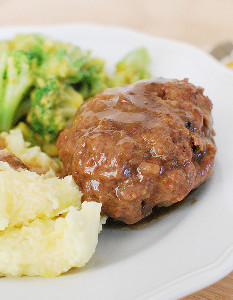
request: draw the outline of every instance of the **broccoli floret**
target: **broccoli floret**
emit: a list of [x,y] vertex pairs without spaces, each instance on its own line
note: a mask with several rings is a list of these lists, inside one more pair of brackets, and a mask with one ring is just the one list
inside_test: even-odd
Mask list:
[[106,72],[105,73],[104,64],[105,64],[103,60],[96,58],[91,58],[83,67],[80,73],[81,73],[81,79],[74,87],[83,95],[84,99],[86,99],[93,96],[104,89],[104,88],[108,87],[108,81],[109,79]]
[[118,86],[126,84],[130,84],[142,79],[150,78],[149,67],[150,59],[147,50],[144,48],[139,48],[135,50],[134,50],[126,55],[116,66],[116,71],[112,78],[110,79],[109,84],[110,87]]
[[31,67],[34,58],[31,55],[20,50],[21,51],[2,51],[0,54],[0,131],[8,131],[12,127],[16,120],[16,112],[20,105],[23,101],[26,94],[32,85],[33,85],[34,79],[33,73]]
[[83,53],[82,52],[79,47],[72,46],[59,43],[56,48],[49,52],[46,59],[41,66],[39,72],[41,77],[46,78],[56,78],[69,84],[73,84],[81,81],[82,77],[81,71],[84,66],[87,62],[89,58],[89,52]]
[[29,53],[35,57],[36,61],[36,67],[41,65],[45,60],[46,62],[49,53],[54,53],[55,51],[55,42],[51,39],[45,36],[38,34],[30,34],[24,35],[18,34],[20,35],[16,35],[14,39],[8,41],[8,46],[10,50],[22,50],[27,53]]
[[40,135],[44,145],[55,144],[57,138],[59,134],[69,123],[72,118],[76,112],[78,107],[83,103],[83,98],[80,93],[76,91],[70,86],[64,84],[55,79],[48,79],[50,80],[40,82],[41,86],[38,87],[33,91],[31,101],[31,108],[29,113],[27,117],[27,121],[34,133]]
[[23,50],[26,52],[30,52],[30,53],[38,51],[43,51],[43,47],[45,38],[39,34],[17,34],[13,39],[8,41],[9,46],[11,50]]
[[39,75],[43,78],[55,78],[66,84],[73,85],[74,88],[83,95],[84,99],[86,99],[94,95],[101,90],[107,86],[107,81],[108,77],[105,71],[104,66],[105,62],[103,60],[96,58],[91,58],[89,52],[84,52],[80,50],[80,48],[72,45],[59,43],[54,51],[49,53],[46,60],[44,61],[39,70]]

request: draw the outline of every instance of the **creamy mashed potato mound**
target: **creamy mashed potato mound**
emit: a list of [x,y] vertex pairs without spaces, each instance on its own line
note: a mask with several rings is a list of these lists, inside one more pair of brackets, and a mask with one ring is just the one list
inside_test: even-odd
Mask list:
[[0,160],[0,276],[37,276],[50,277],[57,276],[73,267],[82,267],[89,261],[95,250],[98,240],[98,234],[102,228],[102,223],[106,220],[100,217],[101,204],[94,202],[85,202],[81,205],[81,193],[71,176],[60,179],[55,175],[59,169],[59,165],[38,147],[30,147],[30,144],[24,141],[23,136],[20,130],[12,130],[9,134],[5,132],[0,134],[0,147],[2,154],[9,152],[19,158],[29,169],[14,169],[6,162]]
[[81,193],[71,177],[73,176],[68,176],[63,179],[60,179],[56,177],[46,178],[46,175],[38,175],[37,173],[24,170],[20,170],[20,171],[12,169],[7,163],[0,161],[0,190],[1,194],[0,199],[0,230],[3,230],[7,227],[20,226],[29,222],[37,218],[52,218],[57,215],[63,210],[72,205],[80,208],[81,198]]
[[74,207],[70,207],[67,214],[62,215],[55,219],[37,219],[28,225],[20,228],[9,228],[0,234],[0,275],[5,276],[23,276],[21,275],[50,277],[57,276],[73,267],[82,267],[89,261],[95,250],[98,240],[98,234],[101,229],[100,220],[100,216],[101,204],[94,202],[84,202],[80,211]]

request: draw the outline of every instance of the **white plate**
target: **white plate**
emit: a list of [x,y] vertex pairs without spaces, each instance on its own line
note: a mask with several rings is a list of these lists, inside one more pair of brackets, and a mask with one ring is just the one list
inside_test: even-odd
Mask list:
[[121,28],[105,27],[97,25],[74,25],[39,27],[26,27],[2,28],[0,32],[0,39],[12,38],[16,33],[39,32],[46,34],[54,38],[75,43],[83,48],[92,49],[94,54],[106,59],[110,72],[117,60],[130,50],[139,46],[144,46],[148,49],[152,59],[151,70],[153,76],[161,76],[180,79],[188,77],[192,83],[203,86],[207,95],[212,99],[214,106],[213,116],[216,135],[216,142],[218,149],[214,173],[210,180],[191,195],[195,202],[188,200],[176,210],[158,220],[136,230],[122,229],[105,229],[101,232],[97,249],[94,256],[86,267],[78,271],[72,271],[67,274],[57,278],[48,279],[38,278],[20,278],[16,279],[2,278],[0,282],[0,299],[15,299],[19,300],[32,299],[38,300],[61,299],[122,299],[174,299],[188,294],[204,287],[218,280],[228,273],[233,269],[233,157],[232,153],[233,145],[233,72],[227,70],[206,54],[191,46],[179,42],[152,37]]

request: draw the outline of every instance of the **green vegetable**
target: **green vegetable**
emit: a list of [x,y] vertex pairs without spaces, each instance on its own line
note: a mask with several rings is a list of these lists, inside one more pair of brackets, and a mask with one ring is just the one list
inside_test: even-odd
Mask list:
[[16,112],[19,108],[20,111],[20,105],[23,101],[27,92],[28,92],[34,81],[33,72],[31,68],[34,57],[27,53],[21,50],[17,51],[4,51],[0,52],[0,131],[7,131],[12,128],[16,120]]
[[29,35],[17,35],[9,44],[10,49],[15,49],[19,50],[22,49],[26,52],[29,53],[35,57],[37,61],[37,66],[34,67],[38,78],[48,79],[53,78],[57,79],[62,82],[69,85],[73,85],[77,91],[81,92],[85,99],[95,95],[98,92],[107,87],[108,77],[104,67],[105,67],[105,62],[98,58],[92,58],[90,52],[81,50],[79,47],[66,43],[58,42],[38,34],[33,34]]
[[56,50],[48,54],[46,59],[40,67],[39,72],[40,77],[45,78],[55,78],[67,84],[72,85],[83,95],[84,99],[88,98],[94,95],[101,90],[106,87],[107,79],[108,78],[104,68],[104,61],[100,59],[96,58],[91,58],[89,52],[82,52],[79,47],[68,45],[59,44]]
[[37,87],[33,92],[31,100],[31,108],[29,113],[27,117],[27,121],[31,128],[33,132],[41,137],[44,145],[55,144],[57,138],[59,134],[69,123],[76,112],[78,107],[83,103],[83,98],[81,94],[76,91],[70,86],[64,84],[55,79],[49,79],[46,81],[41,81],[40,84],[42,86]]
[[86,99],[93,96],[99,92],[101,92],[104,88],[108,87],[108,80],[109,80],[104,68],[104,61],[100,59],[96,58],[91,58],[84,66],[81,72],[81,80],[74,85],[75,89],[77,90],[83,95],[84,99]]
[[79,47],[68,45],[59,44],[58,46],[51,51],[47,53],[46,58],[43,62],[39,71],[39,75],[44,78],[56,78],[70,84],[75,83],[80,81],[82,76],[80,73],[85,64],[87,63],[89,54],[87,53],[82,53]]
[[135,50],[134,50],[126,55],[116,66],[116,71],[110,81],[109,86],[113,87],[128,84],[130,84],[142,79],[150,78],[150,74],[148,70],[149,68],[150,59],[147,50],[144,48],[139,48]]
[[8,41],[8,48],[11,50],[22,50],[27,53],[34,56],[36,60],[36,64],[35,67],[41,66],[48,58],[50,55],[54,55],[57,49],[57,46],[58,42],[54,41],[51,39],[45,36],[38,34],[31,34],[23,35],[19,34],[21,35],[16,35],[14,39]]

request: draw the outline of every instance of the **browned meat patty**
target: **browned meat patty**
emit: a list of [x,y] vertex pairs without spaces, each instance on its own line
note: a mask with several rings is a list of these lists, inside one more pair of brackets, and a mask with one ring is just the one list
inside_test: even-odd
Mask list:
[[64,130],[60,135],[58,141],[59,155],[64,165],[66,174],[71,174],[84,193],[82,200],[102,202],[102,213],[129,224],[135,223],[150,214],[154,206],[168,206],[181,200],[193,189],[199,186],[212,173],[216,148],[212,137],[213,135],[211,114],[212,104],[209,98],[203,95],[203,89],[193,85],[186,80],[143,80],[134,84],[105,90],[87,101],[78,111],[70,127]]

